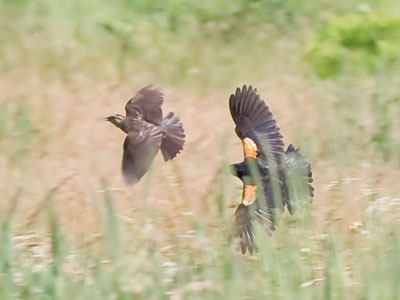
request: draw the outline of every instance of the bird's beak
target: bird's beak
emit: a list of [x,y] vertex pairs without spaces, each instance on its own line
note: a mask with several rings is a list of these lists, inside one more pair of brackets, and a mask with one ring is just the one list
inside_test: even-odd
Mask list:
[[104,117],[104,121],[111,121],[111,117],[110,116],[105,118]]

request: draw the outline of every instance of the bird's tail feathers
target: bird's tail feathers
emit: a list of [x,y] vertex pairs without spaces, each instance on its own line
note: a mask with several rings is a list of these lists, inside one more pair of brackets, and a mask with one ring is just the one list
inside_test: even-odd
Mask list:
[[183,148],[185,141],[185,134],[183,129],[182,124],[177,116],[173,112],[169,112],[167,116],[163,120],[161,124],[162,126],[163,134],[161,146],[161,150],[164,160],[167,161],[173,159]]
[[288,148],[283,157],[284,183],[286,190],[286,201],[288,209],[291,213],[297,208],[299,208],[309,204],[314,194],[314,189],[312,185],[313,180],[311,166],[301,154],[300,151],[291,144]]

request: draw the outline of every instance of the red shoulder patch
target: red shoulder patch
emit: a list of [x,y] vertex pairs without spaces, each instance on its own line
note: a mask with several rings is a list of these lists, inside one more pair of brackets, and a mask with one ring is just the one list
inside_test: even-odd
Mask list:
[[258,149],[256,143],[251,139],[247,137],[242,140],[244,153],[245,158],[257,158],[257,151]]

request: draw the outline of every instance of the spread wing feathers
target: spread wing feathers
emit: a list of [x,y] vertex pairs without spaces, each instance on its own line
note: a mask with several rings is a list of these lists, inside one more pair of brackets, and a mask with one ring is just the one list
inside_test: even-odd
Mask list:
[[235,215],[235,223],[236,235],[239,240],[239,243],[242,253],[245,254],[247,249],[252,254],[255,249],[253,227],[251,214],[249,206],[247,206],[240,204],[236,210]]
[[123,175],[126,183],[131,184],[136,183],[146,173],[150,166],[160,147],[162,140],[162,131],[160,127],[156,126],[152,126],[144,129],[144,131],[136,135],[130,134],[126,137],[123,148],[124,149],[122,167]]
[[283,201],[282,193],[282,189],[278,175],[278,174],[271,176],[266,176],[261,179],[262,182],[263,194],[258,196],[256,201],[257,207],[265,211],[270,211],[271,215],[270,219],[273,224],[275,221],[274,214],[278,212],[282,212],[285,204]]
[[282,167],[284,174],[284,185],[286,189],[286,200],[290,213],[297,209],[310,204],[313,194],[314,189],[312,185],[313,180],[312,175],[311,166],[293,145],[289,145],[282,161]]
[[127,115],[132,114],[135,110],[139,110],[142,116],[143,120],[158,125],[162,122],[162,111],[161,107],[163,103],[164,97],[163,93],[152,85],[148,85],[137,92],[135,96],[130,99],[127,103],[125,109]]
[[161,125],[162,125],[163,134],[161,146],[161,150],[164,160],[167,161],[173,159],[183,148],[185,141],[185,135],[184,130],[182,124],[177,116],[175,116],[173,112],[169,112],[167,116],[163,120]]
[[[301,207],[306,207],[310,202],[313,195],[314,188],[312,186],[312,173],[310,165],[293,145],[290,145],[287,150],[282,159],[281,165],[273,167],[269,166],[263,167],[258,175],[259,180],[255,202],[250,205],[240,204],[235,213],[235,217],[236,235],[239,240],[241,250],[243,254],[248,250],[251,254],[256,249],[254,235],[254,220],[270,235],[275,228],[276,213],[281,212],[286,204],[291,213]],[[247,199],[246,194],[246,186],[244,187],[243,197]],[[266,144],[263,149],[267,148]]]
[[[257,138],[260,142],[262,151],[260,153],[258,161],[262,168],[262,176],[260,177],[260,181],[261,185],[264,190],[263,196],[268,209],[273,210],[275,213],[275,208],[282,210],[286,204],[286,190],[284,182],[284,173],[282,169],[282,164],[283,154],[278,156],[274,152],[271,144],[268,138],[267,134],[257,134]],[[258,201],[262,204],[261,200]]]
[[257,93],[257,90],[245,85],[241,88],[243,89],[237,88],[235,94],[230,95],[229,104],[231,115],[236,125],[236,129],[235,130],[240,139],[244,140],[247,137],[251,138],[256,144],[260,151],[261,145],[256,134],[262,134],[267,139],[272,154],[275,161],[279,161],[281,155],[284,153],[282,137],[271,112],[264,102]]
[[254,230],[255,221],[266,231],[268,235],[271,235],[274,228],[272,216],[269,212],[259,208],[254,204],[247,206],[240,204],[237,208],[235,214],[235,221],[236,237],[238,238],[240,247],[243,254],[245,254],[247,249],[251,253],[256,250]]

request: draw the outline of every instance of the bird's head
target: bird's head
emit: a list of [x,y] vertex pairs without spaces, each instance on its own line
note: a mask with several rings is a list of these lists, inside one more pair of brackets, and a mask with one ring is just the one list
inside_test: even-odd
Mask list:
[[117,127],[121,129],[122,129],[122,124],[125,118],[123,115],[119,114],[115,114],[115,115],[110,116],[106,118],[105,119],[105,120],[110,122],[116,126]]

